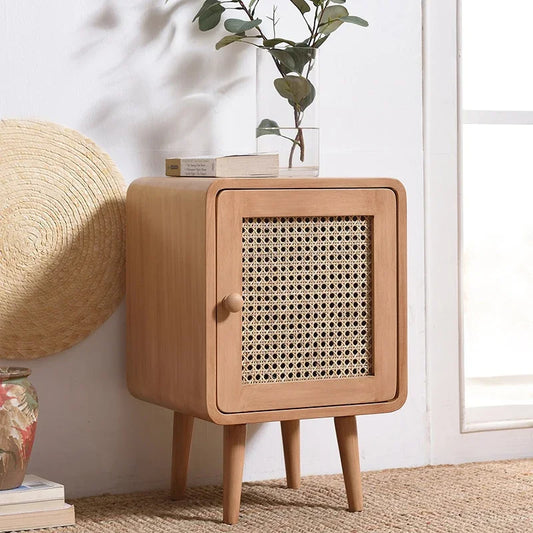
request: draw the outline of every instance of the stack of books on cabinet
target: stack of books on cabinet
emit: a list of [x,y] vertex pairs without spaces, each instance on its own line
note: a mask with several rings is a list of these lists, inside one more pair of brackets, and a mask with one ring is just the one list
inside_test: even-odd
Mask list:
[[221,156],[205,156],[172,158],[166,159],[165,171],[167,176],[172,177],[207,177],[230,178],[274,177],[279,175],[279,154],[275,153],[257,153],[255,154],[241,154]]
[[32,475],[27,475],[20,487],[13,489],[0,491],[0,532],[25,530],[72,525],[75,523],[74,507],[66,503],[64,497],[64,486]]

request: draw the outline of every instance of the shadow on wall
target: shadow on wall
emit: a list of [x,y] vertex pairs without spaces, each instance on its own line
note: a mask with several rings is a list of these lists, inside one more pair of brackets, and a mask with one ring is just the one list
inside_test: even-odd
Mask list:
[[104,55],[98,85],[101,100],[87,112],[86,120],[88,129],[119,140],[137,154],[139,166],[148,174],[161,171],[161,161],[166,153],[188,155],[214,153],[217,148],[215,117],[219,100],[234,87],[245,82],[247,78],[235,78],[241,50],[215,57],[213,36],[199,32],[191,17],[201,3],[197,0],[181,0],[166,3],[162,0],[157,0],[146,6],[146,1],[126,8],[111,0],[106,0],[85,27],[79,30],[87,35],[86,44],[75,53],[76,61],[88,61]]
[[[127,391],[125,379],[125,322],[123,305],[107,320],[122,298],[124,283],[124,252],[114,244],[124,236],[124,200],[105,202],[73,232],[55,235],[57,246],[46,259],[42,254],[19,254],[13,267],[23,276],[15,283],[16,298],[0,322],[0,344],[3,355],[33,355],[51,353],[75,343],[69,350],[34,360],[20,359],[0,360],[1,365],[29,366],[32,370],[31,380],[38,392],[40,407],[36,438],[28,471],[66,484],[69,497],[103,492],[164,486],[166,469],[145,460],[147,452],[154,457],[169,455],[170,431],[166,441],[162,436],[168,417],[154,408],[133,399]],[[99,315],[104,324],[91,334],[98,325],[89,309],[98,309],[98,305],[104,306]],[[46,267],[38,270],[32,263],[36,259]],[[106,306],[103,301],[109,292],[112,296]],[[43,235],[45,239],[55,238],[53,233]],[[115,224],[110,224],[110,217],[116,217]],[[102,261],[95,261],[100,253]]]
[[[99,137],[117,142],[138,158],[138,168],[145,173],[159,172],[164,152],[205,153],[214,151],[213,121],[218,99],[245,79],[235,77],[238,53],[216,57],[216,70],[213,61],[188,42],[206,42],[205,48],[213,49],[212,37],[199,34],[184,6],[194,7],[198,0],[188,0],[148,5],[140,1],[126,8],[111,0],[106,0],[97,7],[94,15],[79,32],[85,45],[73,54],[79,64],[94,62],[96,96],[86,114],[87,129]],[[64,483],[69,497],[109,492],[127,492],[168,486],[171,454],[172,412],[134,399],[126,389],[125,310],[122,304],[101,327],[67,350],[46,358],[15,362],[32,368],[31,379],[40,397],[40,411],[35,444],[28,471]],[[222,469],[222,429],[199,420],[195,427],[189,476],[191,484],[220,482]],[[54,257],[38,283],[23,282],[26,290],[18,306],[0,326],[0,335],[19,330],[21,311],[36,305],[37,296],[50,280],[58,281],[56,273],[69,258],[67,253]],[[69,242],[70,251],[83,249],[85,235],[95,221],[89,220]],[[73,281],[66,277],[56,287],[54,298],[69,292],[71,298],[79,300],[80,296],[71,290]],[[82,312],[77,318],[82,326],[87,321]],[[255,425],[248,434],[251,438],[258,429]],[[227,83],[217,81],[217,77],[231,79]],[[59,324],[63,309],[54,317]],[[11,359],[0,364],[15,364]]]
[[[236,49],[234,53],[215,56],[213,36],[199,31],[191,16],[202,3],[197,0],[180,0],[176,2],[157,0],[148,5],[144,1],[127,8],[112,0],[105,0],[81,32],[87,34],[86,45],[75,53],[76,60],[90,61],[94,57],[100,57],[105,49],[114,51],[100,67],[99,91],[103,95],[98,104],[87,112],[87,128],[122,141],[139,158],[138,166],[147,175],[161,172],[161,160],[177,153],[188,155],[216,152],[214,117],[219,99],[246,79],[235,75],[242,50]],[[222,430],[214,425],[196,420],[191,455],[189,477],[191,484],[220,482],[222,473]],[[161,485],[167,482],[170,470],[171,412],[134,400],[136,405],[142,405],[141,413],[158,413],[157,422],[150,420],[155,440],[146,443],[145,451],[163,476]],[[144,473],[133,470],[130,475],[139,477],[135,487],[141,487]],[[250,441],[258,430],[258,426],[249,426],[248,437]],[[125,435],[131,435],[131,428],[124,428]],[[146,434],[135,438],[146,439]]]

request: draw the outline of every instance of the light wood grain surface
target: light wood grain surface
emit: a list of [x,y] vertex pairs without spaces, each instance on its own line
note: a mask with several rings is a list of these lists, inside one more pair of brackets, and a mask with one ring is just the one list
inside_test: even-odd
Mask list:
[[171,498],[175,500],[183,499],[186,487],[189,459],[193,428],[194,417],[175,412],[173,420],[173,438],[172,455],[171,478]]
[[334,421],[342,467],[345,485],[349,511],[361,511],[363,508],[363,498],[360,467],[358,439],[356,419],[353,415],[344,417],[335,417]]
[[285,466],[286,471],[287,487],[293,489],[299,489],[301,482],[300,447],[300,421],[298,420],[281,421],[281,429],[282,435]]
[[[127,254],[128,386],[135,396],[179,412],[223,424],[230,424],[388,412],[398,409],[405,401],[407,385],[406,245],[406,196],[400,181],[388,179],[323,178],[263,179],[143,178],[133,183],[128,191],[127,212]],[[330,189],[342,189],[347,193],[369,189],[384,189],[387,202],[395,201],[395,258],[384,259],[382,268],[393,275],[397,288],[383,295],[382,307],[392,310],[395,318],[386,318],[381,328],[386,334],[379,342],[390,343],[386,336],[395,336],[396,349],[388,364],[377,362],[378,374],[388,375],[384,389],[368,385],[375,393],[354,399],[339,380],[332,380],[329,404],[322,399],[317,405],[316,397],[325,397],[319,383],[298,391],[299,383],[292,383],[295,397],[300,394],[299,400],[289,399],[282,405],[272,398],[271,384],[263,385],[265,392],[260,394],[266,402],[258,407],[243,404],[248,412],[224,413],[217,403],[217,359],[224,360],[223,347],[217,346],[217,309],[221,311],[222,294],[217,294],[216,268],[233,259],[226,252],[217,255],[216,223],[218,194],[229,192],[297,192],[307,198],[319,193],[335,192]]]
[[245,424],[224,426],[224,440],[223,481],[223,521],[227,524],[234,524],[238,522],[239,515],[242,485],[242,480],[245,452],[246,428]]

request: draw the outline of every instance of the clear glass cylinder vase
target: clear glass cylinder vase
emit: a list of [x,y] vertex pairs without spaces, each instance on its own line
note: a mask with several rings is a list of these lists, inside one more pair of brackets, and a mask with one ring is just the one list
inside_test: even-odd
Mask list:
[[258,49],[256,57],[257,108],[256,128],[257,152],[278,152],[280,159],[280,176],[319,176],[319,135],[318,102],[319,87],[318,52],[317,48],[286,46],[288,47],[272,50]]

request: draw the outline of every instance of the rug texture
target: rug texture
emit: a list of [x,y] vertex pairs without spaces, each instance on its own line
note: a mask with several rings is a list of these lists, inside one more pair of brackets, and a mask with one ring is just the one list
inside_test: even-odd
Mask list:
[[120,495],[107,495],[76,500],[77,526],[53,530],[64,533],[200,532],[286,532],[303,533],[326,532],[468,532],[533,533],[533,459],[524,460],[390,470],[363,473],[364,509],[361,513],[347,513],[343,479],[340,475],[305,477],[299,490],[285,489],[284,480],[244,483],[240,521],[235,527],[222,524],[222,491],[220,487],[189,488],[183,501],[171,502],[166,491]]

